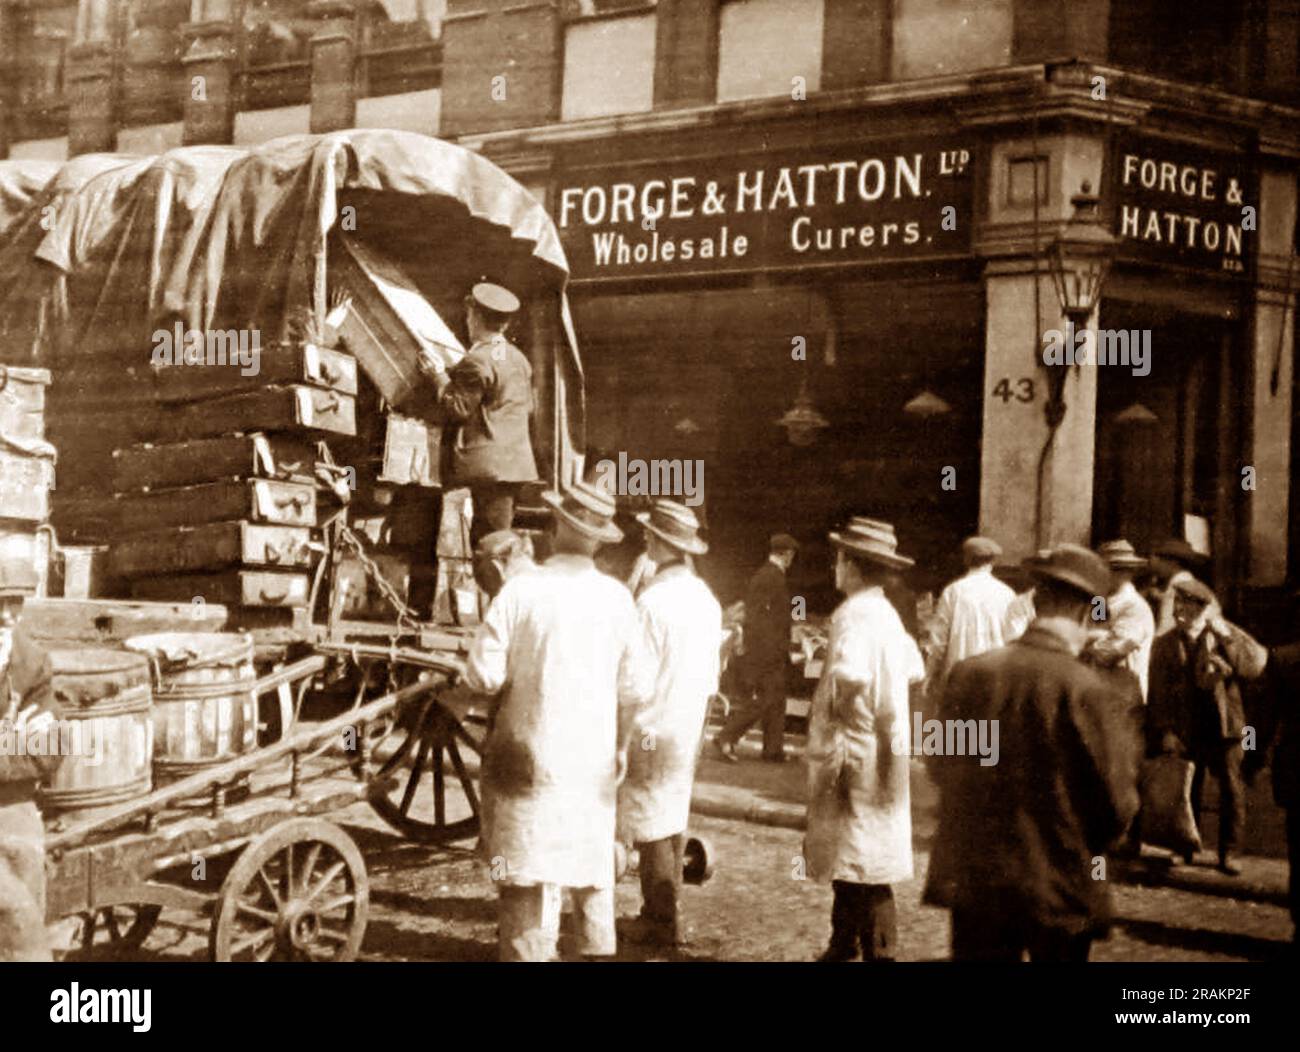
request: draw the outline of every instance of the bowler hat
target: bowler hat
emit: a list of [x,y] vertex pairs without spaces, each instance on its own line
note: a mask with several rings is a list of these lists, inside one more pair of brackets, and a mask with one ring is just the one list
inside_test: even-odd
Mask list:
[[32,596],[36,592],[39,580],[36,570],[29,563],[14,559],[0,560],[0,598],[8,598]]
[[1209,556],[1194,549],[1184,538],[1172,538],[1159,545],[1155,550],[1154,554],[1166,560],[1171,561],[1186,569],[1195,569],[1206,565],[1210,560]]
[[518,311],[520,307],[520,302],[516,296],[504,287],[488,282],[480,282],[473,286],[470,293],[471,299],[480,307],[495,314],[504,315],[509,315]]
[[1089,597],[1110,595],[1111,579],[1110,571],[1100,556],[1090,550],[1077,545],[1063,543],[1052,548],[1044,558],[1034,558],[1029,570],[1036,579],[1057,582]]
[[891,524],[863,517],[852,517],[843,531],[830,533],[829,538],[836,547],[860,557],[864,557],[889,567],[899,569],[913,566],[915,561],[897,552],[897,539],[894,528]]
[[1146,565],[1147,561],[1137,554],[1131,543],[1123,539],[1104,542],[1098,549],[1098,553],[1112,570],[1138,569]]
[[709,547],[698,534],[700,526],[697,518],[692,510],[679,502],[665,499],[659,499],[654,502],[650,511],[637,514],[636,519],[645,529],[673,547],[691,554],[705,554]]
[[613,495],[593,484],[577,480],[562,492],[547,491],[542,494],[543,501],[553,509],[557,516],[577,531],[587,537],[608,544],[615,544],[623,539],[623,532],[613,521],[616,510],[616,504]]

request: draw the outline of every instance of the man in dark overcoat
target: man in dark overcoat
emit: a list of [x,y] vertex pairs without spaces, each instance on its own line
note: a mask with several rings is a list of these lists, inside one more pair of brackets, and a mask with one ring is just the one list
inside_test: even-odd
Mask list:
[[1060,545],[1034,564],[1036,618],[1021,638],[1001,648],[960,662],[952,669],[939,717],[964,729],[964,739],[997,740],[996,755],[942,755],[933,758],[931,769],[940,790],[939,823],[927,878],[926,901],[952,910],[952,959],[960,961],[1018,961],[1027,952],[1031,961],[1087,961],[1093,939],[1107,931],[1110,909],[1105,853],[1123,834],[1138,808],[1137,770],[1142,748],[1136,719],[1142,703],[1133,678],[1109,677],[1077,660],[1086,640],[1093,598],[1109,594],[1109,571],[1097,554],[1073,545]]

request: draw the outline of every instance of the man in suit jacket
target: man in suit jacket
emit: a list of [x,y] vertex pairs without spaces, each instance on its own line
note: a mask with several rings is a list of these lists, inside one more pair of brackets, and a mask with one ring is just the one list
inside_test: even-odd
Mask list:
[[471,535],[475,543],[489,532],[511,529],[515,503],[523,484],[538,478],[528,425],[533,408],[531,365],[522,352],[505,338],[505,329],[521,304],[507,289],[488,283],[476,283],[466,301],[468,330],[472,345],[464,358],[448,372],[434,355],[423,356],[422,365],[433,380],[436,393],[436,415],[448,423],[459,425],[452,450],[449,485],[469,487],[475,511]]
[[1185,571],[1171,578],[1173,629],[1158,637],[1152,650],[1147,720],[1149,752],[1179,754],[1195,762],[1191,803],[1199,826],[1203,783],[1207,770],[1215,774],[1220,786],[1219,835],[1219,868],[1232,876],[1241,872],[1231,855],[1237,847],[1245,816],[1245,788],[1242,774],[1244,714],[1240,683],[1258,678],[1264,671],[1269,653],[1247,633],[1223,618],[1214,592]]
[[740,682],[744,693],[735,711],[713,741],[719,756],[731,763],[739,762],[734,746],[748,729],[761,720],[763,737],[762,759],[777,762],[785,761],[784,729],[787,677],[790,660],[791,597],[786,577],[799,545],[792,536],[780,532],[771,538],[769,558],[751,579],[746,593]]
[[978,729],[997,730],[999,747],[992,763],[982,755],[939,755],[931,763],[940,792],[939,822],[927,879],[926,902],[951,909],[953,960],[1016,961],[1027,951],[1031,960],[1086,961],[1093,939],[1107,930],[1110,908],[1104,853],[1124,832],[1138,808],[1137,778],[1141,747],[1136,718],[1141,702],[1132,678],[1115,679],[1080,663],[1093,597],[1109,594],[1109,572],[1096,554],[1074,545],[1061,545],[1034,567],[1036,618],[1019,641],[957,664],[951,673],[939,716],[948,728],[963,728],[968,743]]

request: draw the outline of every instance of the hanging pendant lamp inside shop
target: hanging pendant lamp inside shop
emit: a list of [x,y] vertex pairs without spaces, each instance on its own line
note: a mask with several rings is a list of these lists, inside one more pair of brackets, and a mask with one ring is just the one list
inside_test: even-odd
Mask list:
[[1136,401],[1125,409],[1116,413],[1114,417],[1115,422],[1121,424],[1153,424],[1158,422],[1159,418],[1155,413],[1143,404]]
[[903,406],[903,412],[914,417],[924,419],[942,415],[952,412],[953,407],[940,396],[928,389],[924,389]]
[[817,411],[808,392],[806,375],[801,381],[793,406],[777,421],[778,425],[786,429],[788,438],[791,444],[800,447],[812,445],[820,431],[830,426],[829,421]]

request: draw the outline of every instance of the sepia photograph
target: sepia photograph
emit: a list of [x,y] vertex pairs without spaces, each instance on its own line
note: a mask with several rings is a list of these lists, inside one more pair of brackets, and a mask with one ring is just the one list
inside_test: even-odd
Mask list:
[[323,1005],[371,988],[408,1000],[482,986],[463,963],[594,962],[593,987],[678,997],[705,964],[763,997],[851,996],[862,981],[799,964],[884,962],[873,995],[914,1014],[948,995],[1077,1007],[1081,1035],[1165,1025],[1219,1031],[1287,1018],[1281,965],[1295,962],[1300,901],[1300,395],[1296,372],[1300,245],[1300,0],[0,0],[0,958],[33,1026],[81,1022],[172,1036],[211,997],[252,991],[224,962],[281,963],[280,982]]

